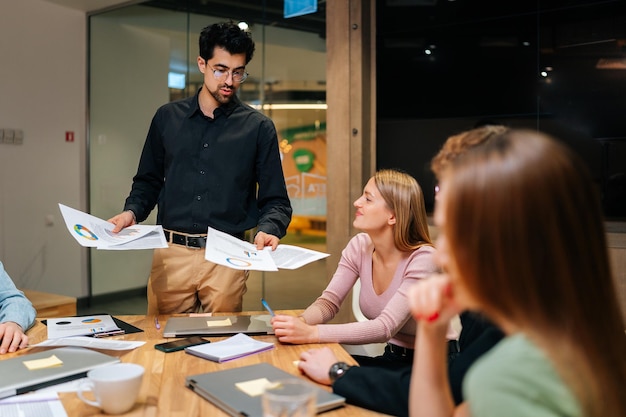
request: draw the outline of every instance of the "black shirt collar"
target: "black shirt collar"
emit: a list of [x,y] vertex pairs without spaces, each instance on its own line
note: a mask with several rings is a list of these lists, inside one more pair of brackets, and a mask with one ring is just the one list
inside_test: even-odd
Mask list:
[[[225,104],[218,106],[214,111],[214,115],[216,111],[217,112],[221,112],[224,116],[229,117],[237,107],[241,105],[241,103],[236,95],[234,95],[231,101]],[[189,112],[187,116],[189,118],[193,117],[196,113],[202,116],[205,116],[201,110],[199,104],[199,96],[202,86],[195,95],[194,99],[192,101]]]

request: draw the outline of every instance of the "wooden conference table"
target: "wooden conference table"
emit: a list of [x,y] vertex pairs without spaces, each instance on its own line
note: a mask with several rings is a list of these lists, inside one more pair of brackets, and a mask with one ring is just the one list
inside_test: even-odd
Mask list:
[[[153,348],[155,344],[171,340],[162,336],[162,331],[169,316],[159,316],[161,330],[156,329],[154,316],[134,315],[130,316],[114,316],[145,331],[112,337],[117,339],[147,342],[135,350],[119,351],[107,350],[101,352],[120,358],[122,362],[130,362],[142,365],[146,369],[138,400],[133,409],[122,415],[130,417],[197,417],[224,416],[228,415],[197,394],[185,387],[185,377],[190,375],[239,367],[264,362],[269,363],[295,375],[301,374],[293,362],[299,359],[300,353],[308,349],[329,346],[335,353],[339,359],[348,363],[356,364],[350,355],[338,344],[283,345],[273,336],[252,336],[260,340],[274,342],[275,349],[220,364],[188,354],[183,351],[164,353]],[[60,393],[58,394],[69,417],[81,417],[108,416],[99,409],[83,403],[74,392]],[[346,406],[323,413],[324,417],[378,416],[382,414],[351,405]],[[38,321],[28,332],[30,344],[35,344],[47,339],[46,326]],[[0,360],[42,350],[50,348],[30,348],[14,353],[1,356]],[[225,337],[209,337],[213,341],[221,340]],[[296,313],[292,311],[281,311],[287,314]],[[255,314],[250,311],[243,314]]]

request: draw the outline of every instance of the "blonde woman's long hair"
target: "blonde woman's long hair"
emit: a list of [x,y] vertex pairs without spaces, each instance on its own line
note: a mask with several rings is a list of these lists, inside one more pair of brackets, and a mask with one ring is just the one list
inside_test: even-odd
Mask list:
[[409,251],[414,250],[424,245],[433,245],[429,231],[423,193],[421,188],[413,176],[401,171],[392,169],[384,169],[376,172],[374,176],[375,184],[389,208],[393,211],[396,217],[396,223],[394,229],[394,244],[400,251]]
[[446,235],[463,285],[487,316],[504,318],[513,323],[546,351],[561,376],[575,394],[588,416],[626,417],[626,344],[625,325],[622,317],[610,268],[603,220],[596,188],[584,163],[566,147],[545,135],[532,131],[509,131],[460,156],[443,175],[448,198],[446,206]]

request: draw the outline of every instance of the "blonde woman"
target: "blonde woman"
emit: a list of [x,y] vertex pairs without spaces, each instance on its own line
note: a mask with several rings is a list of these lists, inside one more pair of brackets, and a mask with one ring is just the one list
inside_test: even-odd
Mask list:
[[[626,415],[626,362],[623,357],[626,347],[625,325],[621,315],[610,270],[603,221],[596,189],[582,161],[562,145],[542,134],[530,131],[509,131],[470,151],[447,167],[442,175],[434,221],[440,229],[438,241],[438,262],[446,273],[415,285],[411,292],[412,313],[419,322],[410,398],[410,415],[432,417],[462,415],[480,417],[499,416],[583,416],[622,417]],[[505,332],[506,337],[472,366],[463,384],[465,402],[455,409],[448,387],[444,343],[448,318],[465,309],[481,311]]]
[[[408,174],[395,170],[380,170],[368,181],[361,196],[354,202],[355,212],[354,227],[364,232],[353,237],[344,250],[336,272],[323,294],[298,317],[277,314],[271,321],[280,342],[300,344],[309,343],[336,342],[348,344],[360,344],[380,342],[388,342],[383,358],[408,363],[412,363],[415,332],[415,323],[411,316],[407,297],[409,287],[416,282],[431,275],[436,269],[433,257],[435,252],[429,233],[422,191],[416,180]],[[357,280],[361,283],[359,304],[363,313],[369,320],[342,324],[327,324],[336,314]]]

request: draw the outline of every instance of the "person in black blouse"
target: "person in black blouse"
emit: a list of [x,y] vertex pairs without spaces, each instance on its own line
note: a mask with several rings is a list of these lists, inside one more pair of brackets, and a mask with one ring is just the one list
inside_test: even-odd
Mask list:
[[275,250],[291,219],[292,209],[287,193],[280,157],[276,130],[272,121],[261,113],[242,103],[235,94],[247,77],[246,66],[252,58],[255,46],[249,34],[230,21],[207,26],[200,34],[197,64],[203,76],[203,85],[195,96],[163,105],[153,117],[129,196],[126,200],[123,212],[108,220],[115,224],[114,233],[144,220],[158,203],[157,223],[163,226],[170,248],[155,250],[148,288],[148,314],[229,311],[241,311],[248,272],[213,264],[203,258],[208,226],[243,239],[247,230],[256,228],[254,242],[258,249],[268,246]]

